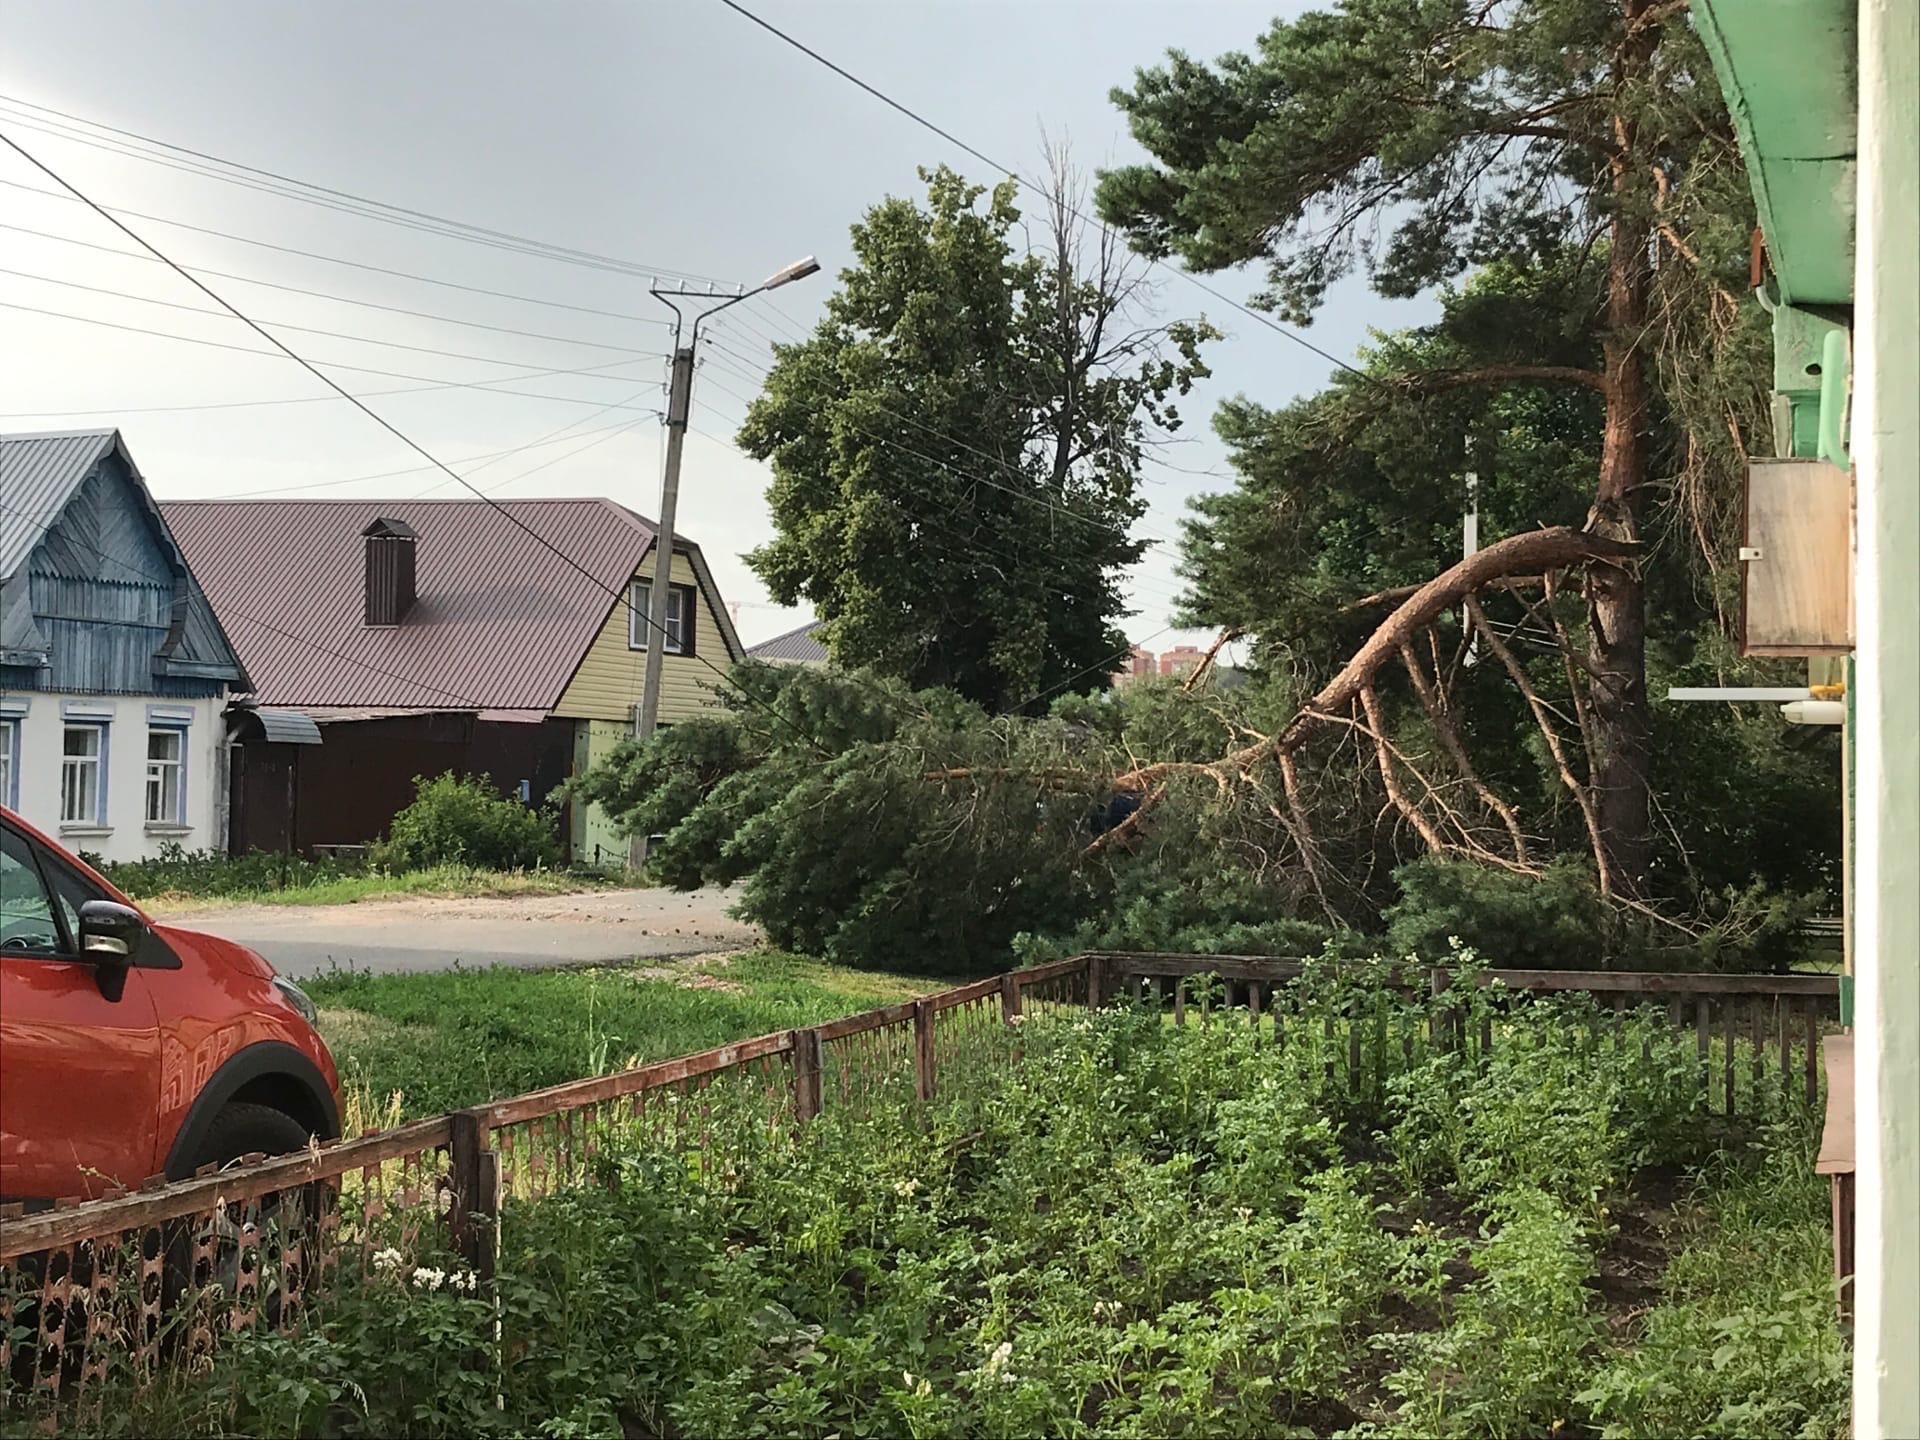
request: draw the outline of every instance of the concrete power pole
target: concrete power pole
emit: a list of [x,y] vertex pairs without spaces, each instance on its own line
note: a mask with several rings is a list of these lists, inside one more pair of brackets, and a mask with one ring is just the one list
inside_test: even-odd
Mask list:
[[[650,738],[657,730],[662,677],[666,646],[680,468],[689,417],[695,355],[702,324],[711,317],[747,299],[817,273],[819,266],[811,255],[776,272],[756,288],[732,292],[687,289],[684,285],[674,291],[652,290],[652,294],[675,312],[675,337],[667,418],[667,447],[656,535],[653,543],[654,565],[645,624],[646,647],[642,697],[635,719],[635,737],[641,741]],[[696,316],[686,345],[679,344],[685,319],[679,303],[691,299],[718,301]],[[636,834],[630,842],[630,864],[637,869],[645,863],[648,837]],[[682,627],[694,626],[697,617],[683,613]]]
[[[637,738],[644,740],[656,732],[666,644],[680,471],[689,414],[695,351],[691,345],[677,348],[673,354],[667,417],[667,445],[656,534],[653,544],[654,569],[649,591],[645,635],[646,646],[642,698],[634,729]],[[649,837],[636,833],[630,840],[629,864],[637,870],[645,864]],[[693,619],[683,614],[683,627]]]

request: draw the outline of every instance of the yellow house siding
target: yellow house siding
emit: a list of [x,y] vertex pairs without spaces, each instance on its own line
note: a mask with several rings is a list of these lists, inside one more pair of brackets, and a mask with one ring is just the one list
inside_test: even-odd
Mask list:
[[[629,723],[642,694],[646,653],[629,648],[628,612],[624,600],[613,603],[605,622],[553,712],[556,717]],[[674,555],[673,582],[694,586],[697,604],[694,656],[664,656],[659,719],[664,725],[688,718],[715,703],[711,688],[731,662],[719,622],[686,554]],[[649,562],[635,579],[651,579],[652,567]]]

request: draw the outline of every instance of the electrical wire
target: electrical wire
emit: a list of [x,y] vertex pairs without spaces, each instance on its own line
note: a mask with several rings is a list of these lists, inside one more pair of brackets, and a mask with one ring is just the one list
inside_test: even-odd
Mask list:
[[[462,706],[477,709],[488,708],[480,702],[456,692],[347,655],[309,637],[291,632],[233,605],[221,605],[216,617],[224,628],[229,616],[345,663],[402,683],[418,690],[458,701]],[[124,557],[109,553],[78,537],[69,537],[74,545],[140,579],[148,578],[147,570]],[[36,524],[43,519],[0,502],[0,509]]]
[[[665,277],[707,283],[710,277],[579,249],[391,204],[223,158],[7,96],[0,96],[0,103],[37,114],[4,116],[14,125],[56,138],[288,199],[405,228],[562,263],[653,278]],[[192,159],[185,161],[148,153],[130,145],[87,134],[59,121],[73,122]],[[59,118],[53,123],[42,118],[48,114]],[[244,173],[231,175],[216,167]]]
[[[596,405],[595,400],[497,388],[515,377],[507,376],[488,381],[456,382],[340,362],[300,360],[305,368],[319,367],[386,378],[426,382],[431,389],[455,388],[484,390],[491,394],[517,396],[565,404]],[[277,358],[292,353],[281,347],[279,353],[229,343],[5,301],[0,301],[0,308],[34,314],[249,355]],[[593,373],[640,363],[631,357],[605,365],[539,373],[587,378],[621,379]],[[328,384],[338,393],[333,398],[344,398],[364,409],[360,397],[329,380]],[[273,339],[267,331],[256,332]]]
[[[1027,189],[1046,198],[1053,198],[1047,189],[1011,167],[1004,166],[935,122],[884,92],[760,16],[736,0],[718,0],[724,6],[837,75],[875,99],[999,173],[1010,176]],[[1183,269],[1157,257],[1147,257],[1153,266],[1164,268],[1217,299],[1336,366],[1365,379],[1376,379],[1346,360],[1318,346],[1295,331]],[[1097,223],[1067,203],[1061,198],[1062,209],[1082,223]]]
[[[260,320],[259,324],[293,332],[381,346],[441,357],[509,367],[525,367],[529,362],[416,345],[275,320]],[[110,297],[224,319],[229,318],[224,312],[31,272],[0,267],[0,274]],[[662,360],[669,358],[662,352],[646,351],[623,347],[608,347],[639,357]]]
[[[303,357],[179,265],[31,153],[5,131],[0,131],[0,140],[140,246],[165,261],[177,274],[246,325],[418,455],[468,490],[593,585],[606,591],[633,616],[639,615],[631,601],[630,587],[611,588],[565,551],[458,474],[419,443]],[[807,736],[770,705],[749,693],[741,692],[744,699],[761,707],[780,724],[789,728],[820,749],[817,737]],[[727,673],[696,650],[692,657],[732,689]],[[655,625],[650,615],[639,617],[659,634],[662,645],[673,637],[665,625]],[[655,544],[673,545],[675,536],[656,532]]]
[[[635,315],[460,283],[262,240],[134,210],[101,206],[97,207],[104,215],[128,217],[238,243],[369,272],[481,295],[669,329],[672,323],[652,316]],[[73,202],[81,198],[0,177],[0,185],[64,202]]]
[[[627,353],[651,355],[658,352],[575,336],[554,335],[403,307],[241,275],[200,266],[182,266],[192,273],[338,303],[442,323],[538,340],[599,348]],[[160,263],[152,256],[15,224],[0,221],[0,228],[89,249],[102,253],[143,263]],[[647,320],[648,324],[666,324]]]

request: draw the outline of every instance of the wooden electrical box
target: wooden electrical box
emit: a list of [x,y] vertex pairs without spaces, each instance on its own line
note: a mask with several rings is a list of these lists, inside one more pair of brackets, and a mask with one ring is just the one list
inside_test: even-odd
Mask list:
[[1740,551],[1742,582],[1741,650],[1748,656],[1812,656],[1845,654],[1853,648],[1852,600],[1853,492],[1851,475],[1829,462],[1812,458],[1755,459],[1749,461],[1746,478],[1744,538]]

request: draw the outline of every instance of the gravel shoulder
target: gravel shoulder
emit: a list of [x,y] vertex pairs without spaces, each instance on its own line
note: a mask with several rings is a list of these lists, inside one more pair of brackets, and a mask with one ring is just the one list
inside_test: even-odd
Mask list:
[[260,952],[284,973],[295,976],[348,967],[395,973],[502,964],[526,968],[669,958],[748,948],[762,942],[757,928],[727,916],[738,892],[714,888],[685,892],[654,888],[537,896],[445,898],[397,896],[344,905],[301,907],[255,905],[155,914],[160,921],[238,941]]

